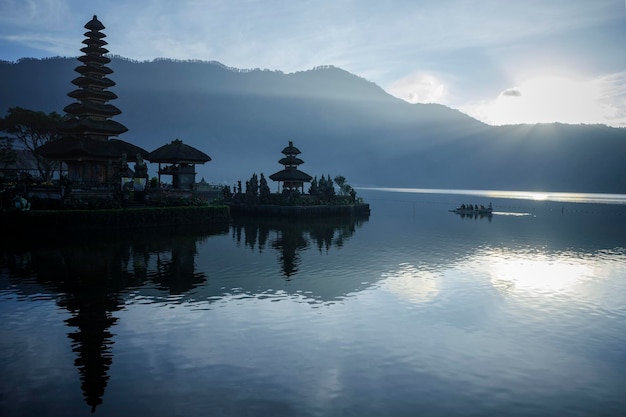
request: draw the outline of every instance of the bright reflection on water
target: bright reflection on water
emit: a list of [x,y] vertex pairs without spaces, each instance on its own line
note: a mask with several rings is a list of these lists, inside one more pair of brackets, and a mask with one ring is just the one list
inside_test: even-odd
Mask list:
[[[545,199],[497,198],[493,195],[360,190],[373,209],[370,218],[314,221],[236,220],[231,225],[203,230],[169,230],[58,241],[63,236],[2,244],[0,278],[0,414],[4,416],[33,415],[122,415],[325,416],[502,415],[525,416],[564,415],[622,415],[626,407],[626,303],[626,205],[568,202]],[[494,216],[460,216],[447,211],[462,203],[483,204],[494,203]]]
[[511,291],[529,291],[540,294],[551,295],[565,291],[576,291],[575,285],[582,283],[585,279],[594,278],[593,272],[593,262],[586,262],[570,258],[567,253],[556,256],[520,254],[511,259],[500,251],[494,251],[486,253],[474,261],[488,264],[486,273],[490,276],[494,286]]
[[362,187],[361,190],[378,191],[384,191],[398,193],[423,194],[442,194],[475,196],[502,199],[518,199],[540,201],[546,200],[559,202],[584,203],[626,204],[626,195],[620,194],[579,193],[557,192],[523,191],[485,190],[451,189],[432,189],[410,188],[382,188]]

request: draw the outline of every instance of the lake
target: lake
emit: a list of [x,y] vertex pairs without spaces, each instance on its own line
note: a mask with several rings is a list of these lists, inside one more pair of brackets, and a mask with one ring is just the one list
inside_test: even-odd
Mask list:
[[[358,189],[358,193],[371,205],[370,217],[349,219],[275,220],[236,219],[230,225],[109,235],[43,236],[25,241],[4,236],[0,256],[0,416],[137,416],[432,416],[623,416],[626,408],[626,196],[584,195],[438,190]],[[493,216],[462,216],[448,211],[461,204],[492,204]]]

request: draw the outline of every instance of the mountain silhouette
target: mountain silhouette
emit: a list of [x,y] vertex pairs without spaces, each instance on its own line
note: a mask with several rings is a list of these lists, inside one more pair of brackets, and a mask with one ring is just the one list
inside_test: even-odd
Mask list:
[[[254,173],[268,175],[279,170],[280,151],[291,139],[302,152],[303,169],[312,176],[343,175],[354,186],[496,189],[554,191],[626,193],[626,129],[595,125],[540,124],[491,127],[453,109],[437,104],[411,104],[391,96],[375,84],[341,69],[329,66],[293,73],[263,70],[237,70],[216,62],[159,60],[140,62],[113,56],[110,67],[115,72],[109,76],[117,85],[109,89],[119,95],[113,104],[123,112],[114,118],[130,129],[119,138],[151,151],[177,138],[211,156],[212,161],[197,168],[198,180],[232,185],[238,180],[246,181]],[[47,112],[59,111],[74,100],[66,96],[73,88],[70,82],[76,75],[74,68],[80,64],[76,58],[23,59],[15,62],[0,61],[0,115],[15,106]],[[149,172],[152,177],[156,169],[151,167]]]

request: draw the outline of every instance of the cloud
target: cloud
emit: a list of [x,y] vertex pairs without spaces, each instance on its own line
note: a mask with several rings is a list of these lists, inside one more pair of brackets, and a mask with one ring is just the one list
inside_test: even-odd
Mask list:
[[516,97],[521,97],[522,95],[522,94],[519,90],[513,89],[509,89],[502,92],[501,95],[505,96]]
[[422,73],[416,73],[395,81],[386,89],[388,93],[406,101],[412,103],[440,103],[444,102],[447,94],[447,87],[442,81],[432,74]]
[[[123,0],[27,0],[2,0],[0,6],[0,36],[41,30],[58,32],[73,40],[94,12],[107,27],[112,46],[118,46],[115,53],[139,60],[160,57],[219,60],[230,66],[272,68],[290,71],[331,63],[362,75],[375,71],[380,74],[397,71],[398,66],[429,53],[506,44],[548,33],[561,33],[572,28],[602,22],[613,17],[606,2],[589,2],[585,0],[557,0],[547,3],[537,0],[504,4],[496,0],[485,0],[479,4],[462,0],[447,0],[439,2],[407,1],[356,3],[351,1],[329,0],[284,3],[275,0],[215,1],[181,0],[176,2],[156,0],[139,0],[131,2]],[[49,49],[52,55],[60,54],[59,48],[51,45]],[[383,70],[371,69],[382,66]]]
[[563,76],[547,76],[530,78],[520,83],[517,87],[504,90],[494,99],[489,99],[461,107],[460,110],[486,123],[496,125],[530,123],[549,123],[556,122],[576,124],[605,124],[616,127],[626,127],[626,71],[589,78],[579,78]]

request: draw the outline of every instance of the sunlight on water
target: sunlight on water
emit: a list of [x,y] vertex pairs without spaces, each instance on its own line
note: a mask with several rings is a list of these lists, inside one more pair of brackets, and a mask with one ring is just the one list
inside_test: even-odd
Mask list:
[[386,272],[382,274],[383,281],[380,287],[392,293],[401,298],[417,304],[431,300],[440,292],[437,283],[441,275],[432,271],[421,270],[414,266],[408,263],[402,263],[397,270]]
[[494,210],[493,215],[508,216],[522,217],[525,216],[532,216],[532,214],[531,213],[523,212],[507,212],[495,211]]
[[465,195],[498,198],[520,199],[536,201],[548,201],[580,203],[626,204],[626,195],[622,194],[582,193],[552,192],[524,191],[484,190],[446,189],[403,188],[367,187],[357,187],[357,189],[362,190],[384,191],[405,193],[436,194],[448,194]]
[[582,260],[577,259],[571,254],[566,254],[562,256],[549,256],[545,254],[518,254],[492,250],[478,257],[475,262],[486,265],[486,273],[495,287],[506,292],[526,291],[538,294],[551,295],[562,292],[572,291],[576,285],[594,274],[593,267]]
[[501,198],[526,199],[536,201],[550,201],[576,203],[594,203],[617,204],[626,204],[626,195],[618,194],[581,193],[547,192],[513,191],[484,191],[486,197]]

